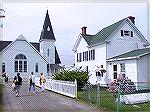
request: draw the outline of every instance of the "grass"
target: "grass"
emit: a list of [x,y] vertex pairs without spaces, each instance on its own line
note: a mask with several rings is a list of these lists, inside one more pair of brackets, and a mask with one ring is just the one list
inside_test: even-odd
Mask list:
[[3,91],[2,78],[0,78],[0,112],[3,112]]
[[[101,87],[100,91],[101,89],[100,94],[100,103],[99,107],[103,109],[104,111],[115,112],[117,109],[117,103],[116,101],[117,95],[114,94],[108,91],[104,88],[102,89]],[[134,112],[132,111],[141,112],[148,112],[150,109],[150,102],[146,103],[131,105],[121,104],[120,107],[120,112]],[[82,91],[78,91],[78,99],[86,102],[87,103],[91,103],[95,105],[96,105],[96,88],[92,88],[90,91],[90,95],[89,96],[89,92],[88,90]],[[90,102],[89,100],[90,97]]]

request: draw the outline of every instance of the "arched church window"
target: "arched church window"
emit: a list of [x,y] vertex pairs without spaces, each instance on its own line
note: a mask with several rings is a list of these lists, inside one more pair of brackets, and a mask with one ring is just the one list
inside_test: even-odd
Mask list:
[[21,54],[19,54],[14,58],[17,59],[27,59],[25,55]]
[[26,56],[22,54],[17,54],[19,55],[16,55],[14,63],[14,71],[17,72],[27,72],[27,60]]

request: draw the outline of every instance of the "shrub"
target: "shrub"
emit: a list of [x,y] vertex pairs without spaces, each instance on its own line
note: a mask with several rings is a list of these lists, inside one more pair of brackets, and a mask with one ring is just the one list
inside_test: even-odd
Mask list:
[[72,70],[73,71],[64,70],[59,72],[58,72],[53,75],[53,79],[57,80],[70,81],[75,81],[76,78],[77,82],[77,85],[78,89],[84,88],[83,87],[85,83],[86,85],[88,78],[88,73],[84,71]]

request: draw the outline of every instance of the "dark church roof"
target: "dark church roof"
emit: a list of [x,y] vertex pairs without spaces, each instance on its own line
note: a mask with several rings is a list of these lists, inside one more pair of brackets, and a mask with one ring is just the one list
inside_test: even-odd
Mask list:
[[[4,49],[11,43],[13,42],[11,41],[0,41],[0,52]],[[60,64],[61,62],[56,48],[55,46],[55,64]],[[32,42],[30,42],[36,49],[37,50],[40,52],[40,43]]]
[[48,12],[48,11],[47,9],[45,20],[43,26],[42,33],[41,31],[40,42],[43,38],[44,39],[56,40],[54,35],[51,23]]

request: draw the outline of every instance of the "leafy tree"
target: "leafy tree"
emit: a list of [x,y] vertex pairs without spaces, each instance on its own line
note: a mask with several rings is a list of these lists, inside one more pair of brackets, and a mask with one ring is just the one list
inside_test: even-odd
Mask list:
[[75,81],[76,78],[77,81],[77,85],[79,91],[82,87],[83,89],[83,86],[87,83],[88,77],[88,73],[85,71],[73,70],[71,71],[65,70],[58,72],[53,75],[53,79],[56,80],[71,81]]

